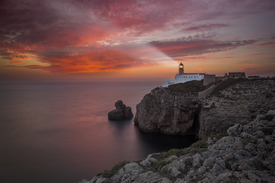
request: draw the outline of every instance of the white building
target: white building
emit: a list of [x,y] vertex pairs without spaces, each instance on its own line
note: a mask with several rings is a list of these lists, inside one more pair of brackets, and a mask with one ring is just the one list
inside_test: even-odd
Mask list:
[[179,69],[179,73],[175,75],[175,80],[165,80],[165,82],[163,86],[163,87],[167,87],[168,85],[180,83],[184,83],[188,81],[197,80],[199,81],[200,80],[204,79],[204,75],[205,77],[206,73],[184,73],[184,65],[181,63],[180,62]]

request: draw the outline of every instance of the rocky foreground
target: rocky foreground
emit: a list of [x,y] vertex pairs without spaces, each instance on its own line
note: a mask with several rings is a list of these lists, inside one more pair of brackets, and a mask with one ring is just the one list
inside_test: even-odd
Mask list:
[[167,152],[151,154],[145,159],[137,162],[122,162],[118,164],[111,170],[106,171],[102,174],[96,176],[90,181],[83,180],[81,183],[97,183],[120,182],[128,183],[129,182],[142,182],[146,183],[157,182],[167,183],[172,182],[179,183],[186,182],[198,182],[202,183],[215,182],[233,183],[270,182],[275,182],[275,110],[270,110],[264,115],[258,114],[254,120],[245,124],[237,123],[228,129],[226,135],[219,134],[197,142],[188,148],[179,150],[173,149]]

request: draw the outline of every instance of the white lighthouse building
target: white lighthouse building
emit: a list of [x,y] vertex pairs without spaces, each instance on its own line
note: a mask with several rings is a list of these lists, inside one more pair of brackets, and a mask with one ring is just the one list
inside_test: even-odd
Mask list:
[[168,85],[180,83],[184,83],[188,81],[197,80],[199,81],[200,80],[204,79],[204,76],[208,74],[204,73],[184,73],[184,66],[181,62],[179,65],[179,73],[175,75],[175,80],[165,80],[165,82],[163,86],[163,87],[167,87]]

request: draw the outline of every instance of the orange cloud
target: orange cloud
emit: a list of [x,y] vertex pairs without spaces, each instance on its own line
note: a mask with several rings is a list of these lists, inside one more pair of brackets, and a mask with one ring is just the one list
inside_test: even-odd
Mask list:
[[[31,54],[39,64],[32,64],[25,66],[6,65],[6,67],[19,68],[28,68],[34,70],[41,70],[53,73],[74,73],[115,71],[133,68],[147,68],[175,61],[194,62],[198,61],[221,60],[234,57],[204,57],[203,54],[224,52],[256,43],[262,40],[260,36],[250,37],[244,41],[237,31],[231,33],[233,37],[224,32],[218,32],[223,28],[230,29],[235,26],[231,21],[243,16],[255,15],[271,11],[274,2],[257,0],[253,1],[221,1],[213,3],[194,2],[190,0],[158,0],[158,4],[153,0],[143,1],[130,0],[124,1],[119,0],[103,1],[80,1],[76,0],[68,1],[39,1],[29,0],[20,2],[14,1],[7,1],[0,6],[0,28],[0,57],[4,60],[15,60],[9,64],[22,63],[26,64]],[[257,46],[274,46],[274,37],[270,41]],[[255,66],[247,63],[241,65]],[[164,69],[163,72],[171,72]]]
[[9,63],[12,64],[23,63],[25,62],[19,61],[10,61]]

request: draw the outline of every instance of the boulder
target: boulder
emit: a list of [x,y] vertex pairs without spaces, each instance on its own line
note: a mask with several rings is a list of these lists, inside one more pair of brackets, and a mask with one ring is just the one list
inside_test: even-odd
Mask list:
[[132,111],[130,107],[126,107],[126,105],[120,100],[118,100],[115,104],[116,109],[109,112],[108,115],[109,120],[117,120],[130,119],[134,116],[133,115]]

